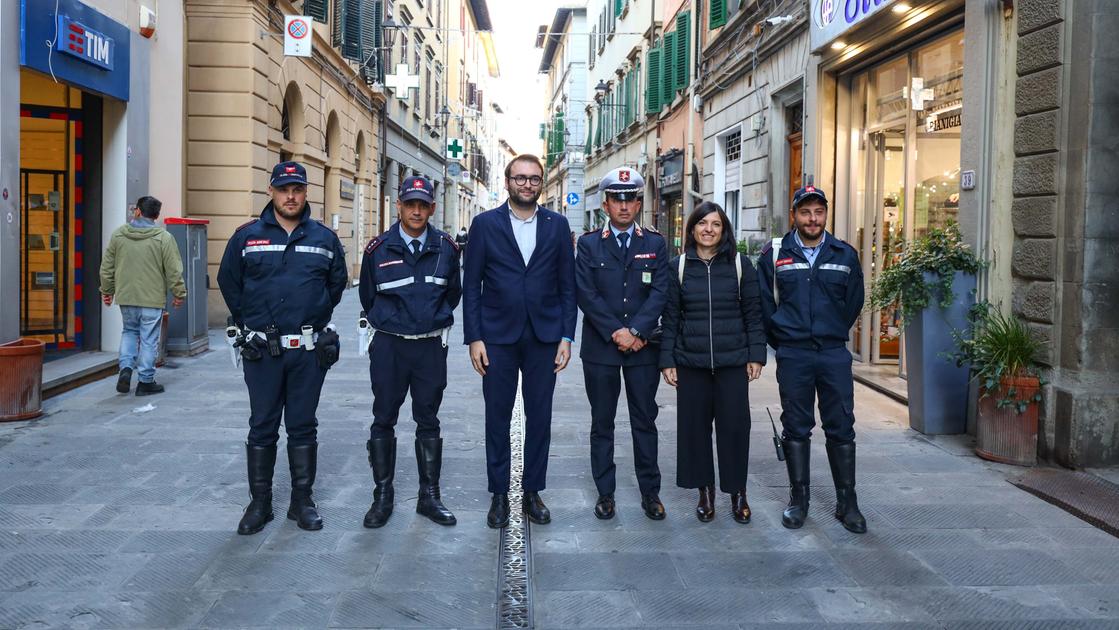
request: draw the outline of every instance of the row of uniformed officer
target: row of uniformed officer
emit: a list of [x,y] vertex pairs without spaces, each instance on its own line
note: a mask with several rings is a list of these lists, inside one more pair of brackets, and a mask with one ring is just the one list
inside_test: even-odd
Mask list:
[[661,235],[636,223],[641,211],[644,182],[640,174],[624,166],[607,173],[599,184],[609,222],[601,229],[585,233],[577,242],[576,275],[578,305],[584,314],[581,356],[587,394],[591,405],[590,443],[592,472],[599,496],[593,512],[600,519],[611,519],[615,513],[616,467],[614,461],[614,439],[615,419],[623,376],[625,384],[634,454],[634,462],[644,513],[654,521],[665,518],[665,510],[659,496],[661,478],[657,460],[658,440],[656,424],[658,409],[655,398],[659,383],[657,347],[650,345],[665,304],[668,275],[666,242]]
[[239,227],[227,244],[218,273],[218,284],[237,330],[250,402],[249,432],[246,447],[248,481],[252,500],[239,523],[238,534],[256,534],[272,519],[272,481],[281,416],[288,435],[287,449],[291,478],[291,499],[287,516],[304,529],[317,530],[323,526],[311,494],[317,470],[317,420],[315,415],[326,372],[338,356],[338,335],[328,328],[334,308],[340,301],[347,282],[344,251],[335,233],[310,217],[305,169],[296,162],[283,162],[274,167],[269,186],[271,199],[258,218]]
[[829,203],[822,189],[807,185],[795,192],[791,211],[794,227],[781,241],[775,253],[772,243],[764,247],[757,266],[768,343],[776,350],[776,371],[782,408],[783,446],[790,483],[790,499],[781,521],[786,528],[800,528],[804,523],[809,507],[809,469],[810,437],[814,422],[813,404],[818,395],[822,426],[826,437],[826,448],[837,496],[835,515],[849,532],[865,533],[866,522],[858,507],[855,489],[855,447],[852,357],[846,346],[850,330],[859,316],[864,300],[863,274],[856,250],[825,230]]

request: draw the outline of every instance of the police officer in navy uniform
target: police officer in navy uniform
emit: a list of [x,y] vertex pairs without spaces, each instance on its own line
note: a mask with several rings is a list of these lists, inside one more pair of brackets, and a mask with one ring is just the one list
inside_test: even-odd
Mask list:
[[383,527],[392,513],[394,496],[393,483],[396,460],[396,440],[394,428],[407,393],[412,393],[412,416],[416,423],[415,453],[420,480],[416,512],[441,525],[455,525],[456,518],[441,502],[439,485],[442,447],[438,414],[447,381],[447,339],[454,320],[453,313],[462,295],[458,246],[450,236],[428,224],[435,208],[433,183],[417,175],[403,180],[396,205],[400,220],[367,245],[362,262],[359,291],[363,313],[374,333],[369,349],[371,385],[374,397],[373,418],[367,448],[375,486],[374,500],[362,523],[368,528]]
[[657,462],[656,396],[659,380],[657,345],[650,346],[665,304],[668,279],[666,242],[661,235],[636,223],[641,211],[644,181],[636,171],[624,166],[610,172],[602,179],[603,205],[610,219],[604,227],[584,234],[577,242],[576,275],[578,304],[584,315],[581,353],[586,388],[591,407],[591,468],[599,496],[593,513],[600,519],[612,519],[615,513],[616,467],[614,461],[615,419],[623,375],[625,383],[636,471],[643,509],[648,518],[661,521],[666,513],[659,496],[661,478]]
[[808,513],[810,436],[814,423],[813,403],[818,395],[821,421],[826,440],[826,448],[837,496],[835,515],[846,529],[857,534],[866,532],[866,522],[858,507],[855,486],[855,447],[852,357],[846,346],[850,329],[858,318],[864,299],[863,275],[856,250],[825,230],[829,203],[822,189],[806,185],[795,192],[791,212],[794,229],[784,236],[775,255],[772,243],[763,248],[758,267],[767,340],[776,352],[778,385],[782,405],[783,445],[791,487],[789,503],[781,519],[785,528],[801,528]]
[[292,488],[288,517],[305,530],[321,529],[322,523],[311,495],[317,469],[316,410],[327,369],[338,357],[338,335],[327,326],[347,284],[346,256],[336,233],[310,217],[305,167],[295,162],[282,162],[273,169],[269,187],[271,199],[258,218],[238,228],[228,242],[218,272],[219,287],[244,344],[241,353],[250,402],[249,432],[246,446],[248,478],[252,500],[238,526],[238,534],[256,534],[272,519],[272,480],[282,415],[288,438],[287,446]]

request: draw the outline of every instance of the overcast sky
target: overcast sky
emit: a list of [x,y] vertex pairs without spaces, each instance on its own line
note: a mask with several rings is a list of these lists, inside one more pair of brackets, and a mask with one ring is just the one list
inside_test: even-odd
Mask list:
[[488,0],[489,11],[494,28],[494,38],[501,72],[496,91],[492,98],[507,112],[503,126],[499,131],[499,136],[507,140],[518,153],[534,152],[539,153],[542,143],[539,139],[539,125],[544,119],[544,95],[546,76],[537,73],[543,51],[534,47],[538,25],[550,24],[557,7],[578,4],[577,0],[536,0],[529,2],[522,0]]

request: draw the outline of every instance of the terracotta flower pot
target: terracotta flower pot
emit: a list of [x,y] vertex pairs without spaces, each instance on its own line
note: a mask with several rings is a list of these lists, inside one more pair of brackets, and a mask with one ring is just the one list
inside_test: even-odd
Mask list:
[[[977,439],[976,452],[982,458],[1002,463],[1026,466],[1036,465],[1037,438],[1039,407],[1033,399],[1040,387],[1039,378],[1031,376],[1002,377],[997,392],[984,391],[980,399],[976,435]],[[998,408],[998,401],[1005,398],[1028,401],[1025,411],[1019,413],[1017,405],[1013,404]],[[1008,394],[1011,389],[1015,389],[1013,397]]]
[[31,338],[22,338],[0,346],[0,422],[32,419],[42,414],[41,406],[42,396],[42,371],[44,351],[44,342]]

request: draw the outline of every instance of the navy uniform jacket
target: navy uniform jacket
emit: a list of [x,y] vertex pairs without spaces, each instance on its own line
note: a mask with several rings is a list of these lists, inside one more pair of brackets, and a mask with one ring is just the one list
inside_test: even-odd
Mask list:
[[775,349],[782,345],[819,349],[841,347],[846,344],[850,330],[860,314],[864,300],[863,274],[857,252],[849,245],[828,232],[814,264],[810,266],[791,230],[783,239],[776,261],[776,277],[780,303],[776,306],[773,295],[774,264],[771,244],[766,244],[758,261],[758,271],[767,341]]
[[608,365],[641,365],[657,363],[657,349],[647,346],[636,353],[622,354],[610,337],[619,328],[634,328],[646,339],[651,338],[665,304],[668,280],[668,255],[664,238],[653,230],[636,226],[629,242],[625,259],[615,236],[608,225],[602,230],[589,232],[580,237],[577,244],[576,275],[578,304],[584,315],[580,356],[585,361]]
[[404,335],[418,335],[450,327],[454,322],[453,313],[462,295],[459,260],[459,249],[449,235],[428,225],[425,243],[418,256],[414,255],[401,237],[398,223],[394,223],[385,233],[371,240],[365,249],[360,274],[359,295],[363,311],[373,329]]
[[538,206],[536,221],[536,246],[528,264],[524,263],[512,230],[508,202],[496,208],[481,213],[473,219],[469,233],[469,252],[464,265],[463,323],[465,344],[480,340],[488,344],[515,344],[521,337],[529,321],[540,343],[558,343],[565,337],[574,339],[577,317],[574,271],[574,256],[568,220],[562,215]]
[[262,331],[270,324],[276,324],[281,334],[298,334],[302,325],[311,325],[318,331],[330,322],[334,307],[340,302],[348,280],[344,250],[336,234],[320,223],[309,219],[310,205],[305,205],[299,224],[290,235],[277,222],[271,201],[257,219],[241,226],[229,240],[219,268],[218,281],[221,292],[235,322],[255,331]]

